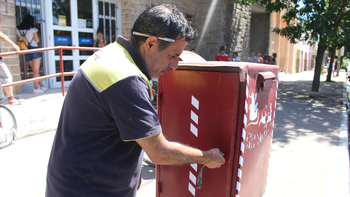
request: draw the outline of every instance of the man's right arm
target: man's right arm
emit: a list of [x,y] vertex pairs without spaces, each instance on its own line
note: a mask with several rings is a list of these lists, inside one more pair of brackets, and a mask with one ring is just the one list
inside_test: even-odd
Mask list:
[[147,154],[154,163],[162,165],[185,165],[193,163],[205,164],[209,168],[218,168],[225,163],[225,159],[219,149],[215,148],[208,151],[204,151],[194,148],[183,145],[179,143],[174,142],[170,142],[166,140],[162,133],[148,138],[136,140],[137,143],[145,150]]

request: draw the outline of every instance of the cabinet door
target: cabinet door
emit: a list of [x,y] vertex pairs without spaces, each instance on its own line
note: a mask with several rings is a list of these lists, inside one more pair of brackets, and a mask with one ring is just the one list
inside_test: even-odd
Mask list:
[[239,143],[241,144],[239,154],[240,161],[235,172],[237,176],[237,183],[232,184],[236,190],[236,194],[241,197],[260,197],[264,194],[265,190],[267,176],[268,164],[269,159],[273,133],[276,107],[277,91],[277,77],[278,67],[264,64],[256,65],[248,65],[248,72],[246,77],[245,98],[242,128],[238,129],[242,131],[242,137]]
[[158,111],[164,134],[168,140],[177,142],[204,150],[208,150],[212,148],[219,148],[225,155],[226,162],[221,168],[213,170],[205,167],[203,171],[203,181],[201,189],[196,189],[198,174],[203,165],[199,164],[194,164],[183,166],[157,166],[157,197],[176,197],[181,196],[185,197],[198,196],[204,197],[207,196],[230,196],[232,179],[233,157],[233,150],[235,139],[238,96],[238,89],[239,81],[237,73],[208,72],[202,71],[181,70],[179,71],[172,71],[166,74],[159,79],[158,87],[159,95]]

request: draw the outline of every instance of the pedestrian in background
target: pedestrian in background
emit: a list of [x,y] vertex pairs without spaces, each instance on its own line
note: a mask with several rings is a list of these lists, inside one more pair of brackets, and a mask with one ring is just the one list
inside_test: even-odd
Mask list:
[[240,62],[241,61],[239,55],[238,57],[238,52],[233,52],[233,62]]
[[266,52],[264,56],[263,57],[263,63],[266,64],[270,64],[271,62],[271,56],[269,54],[269,50],[266,50]]
[[97,39],[95,40],[94,41],[93,47],[103,48],[104,47],[107,45],[107,40],[103,38],[104,35],[103,30],[102,28],[98,28],[97,33]]
[[261,53],[262,52],[258,51],[257,50],[256,55],[258,58],[258,63],[263,63],[263,57],[262,59]]
[[230,57],[229,56],[226,52],[226,48],[225,46],[221,46],[220,49],[219,54],[216,55],[215,61],[230,61]]
[[250,62],[259,63],[259,60],[257,56],[256,55],[255,51],[253,49],[250,53],[250,57],[248,57],[247,62]]
[[181,12],[174,5],[164,4],[149,9],[140,14],[133,26],[129,41],[119,35],[116,43],[108,45],[91,56],[83,63],[71,82],[63,106],[48,165],[47,178],[46,196],[81,197],[93,196],[114,197],[135,197],[139,183],[143,157],[142,148],[154,163],[161,165],[188,165],[192,163],[204,164],[209,168],[218,168],[226,162],[218,148],[214,148],[204,151],[174,142],[169,142],[163,135],[157,113],[152,104],[152,92],[150,80],[158,78],[165,73],[178,67],[179,57],[188,43],[197,37],[197,32]]
[[277,65],[277,60],[276,57],[277,59],[277,54],[275,53],[274,52],[272,57],[271,64],[273,65]]
[[[19,40],[21,36],[25,36],[28,41],[28,50],[32,49],[36,49],[40,47],[38,47],[38,43],[40,40],[38,36],[38,30],[34,25],[34,21],[35,23],[34,17],[30,15],[26,15],[19,26],[18,25],[16,31],[17,33],[17,37]],[[39,71],[42,57],[42,53],[38,52],[34,53],[24,54],[26,60],[31,68],[33,72],[33,78],[40,77],[40,75]],[[33,93],[42,93],[47,90],[45,86],[42,84],[41,80],[34,82],[34,88]],[[39,89],[39,84],[41,87],[41,89]]]
[[[12,75],[11,74],[5,62],[4,63],[1,56],[0,59],[0,80],[1,84],[3,84],[12,83],[13,81]],[[16,105],[21,104],[21,100],[18,100],[20,99],[14,97],[13,90],[13,86],[3,87],[6,96],[7,96],[9,105]],[[20,51],[19,47],[5,34],[0,30],[0,41],[12,46],[15,51],[18,52]],[[1,53],[1,49],[0,51]]]

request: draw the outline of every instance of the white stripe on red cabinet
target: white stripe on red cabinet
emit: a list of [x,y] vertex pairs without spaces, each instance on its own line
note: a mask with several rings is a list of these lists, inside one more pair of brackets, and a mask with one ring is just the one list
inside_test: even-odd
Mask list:
[[[191,98],[191,102],[192,106],[196,109],[191,110],[191,120],[195,123],[194,125],[191,121],[190,124],[190,132],[195,136],[198,138],[198,127],[197,129],[198,124],[198,120],[199,118],[197,114],[198,114],[199,108],[199,100],[192,95]],[[190,193],[194,196],[195,196],[196,192],[196,188],[190,183],[192,182],[195,186],[197,178],[191,170],[190,168],[189,174],[189,178],[190,182],[188,184],[188,189]],[[189,164],[196,173],[197,171],[198,164],[194,163],[195,164]]]

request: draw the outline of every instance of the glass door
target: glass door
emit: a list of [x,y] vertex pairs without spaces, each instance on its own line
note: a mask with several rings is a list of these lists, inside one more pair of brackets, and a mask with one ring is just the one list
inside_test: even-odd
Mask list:
[[[93,47],[93,42],[94,27],[93,20],[93,0],[51,0],[52,18],[52,36],[53,46],[78,46]],[[81,63],[87,59],[87,57],[93,53],[93,51],[67,50],[63,50],[63,54],[64,72],[77,71]],[[59,62],[60,58],[58,49],[53,53],[53,69],[51,69],[51,73],[59,73],[60,69]],[[51,87],[61,87],[61,77],[51,79]],[[65,86],[68,86],[73,76],[64,76]]]
[[[41,3],[39,0],[15,0],[16,20],[16,25],[19,25],[24,17],[25,16],[29,14],[33,16],[35,18],[34,25],[38,30],[38,35],[40,39],[39,43],[38,44],[39,47],[45,47],[45,42],[43,42],[43,38],[45,33],[45,28],[42,28],[44,25],[42,18],[42,14],[41,12],[42,8]],[[21,55],[20,62],[21,75],[21,79],[28,79],[32,78],[32,70],[28,63],[25,60],[23,55]],[[43,58],[40,65],[39,71],[41,76],[43,76],[46,72],[46,68],[42,65],[46,65],[47,58],[44,57],[45,53],[43,53]],[[24,91],[33,89],[33,84],[23,84],[22,86],[22,90]],[[42,82],[46,85],[47,85],[46,79]]]
[[119,34],[119,27],[118,23],[119,18],[117,14],[118,14],[118,2],[116,1],[105,1],[99,0],[98,3],[98,9],[99,25],[99,29],[102,29],[104,34],[104,38],[107,39],[107,43],[111,43],[115,41],[118,34]]
[[[104,38],[108,40],[108,43],[113,42],[118,34],[119,35],[121,31],[121,14],[118,8],[120,5],[120,0],[110,0],[106,1],[92,0],[51,0],[49,1],[45,1],[46,6],[45,7],[48,11],[46,14],[48,23],[49,23],[48,34],[49,46],[68,46],[93,47],[94,39],[97,39],[97,31],[99,27],[104,29]],[[95,52],[94,51],[72,50],[63,50],[64,72],[77,71],[82,63],[91,55]],[[49,74],[60,73],[59,62],[59,51],[50,51],[50,57]],[[60,77],[50,79],[50,87],[61,87],[61,81]],[[64,78],[65,82],[65,86],[68,86],[73,76],[67,76]]]

